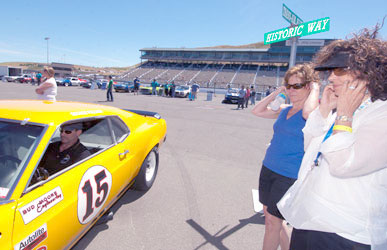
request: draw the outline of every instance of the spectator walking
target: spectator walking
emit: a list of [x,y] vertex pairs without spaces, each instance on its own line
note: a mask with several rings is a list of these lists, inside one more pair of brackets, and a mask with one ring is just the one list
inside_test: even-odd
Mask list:
[[175,96],[175,92],[176,86],[173,80],[171,83],[170,89],[171,91],[170,90],[171,94],[171,97],[174,98]]
[[169,85],[167,81],[164,85],[164,93],[165,97],[168,97],[169,89]]
[[38,87],[39,86],[41,82],[42,75],[39,71],[36,75],[37,83]]
[[198,99],[197,98],[197,92],[199,91],[200,87],[197,83],[194,83],[191,88],[192,96],[191,95],[192,100]]
[[251,86],[250,95],[250,99],[251,105],[255,105],[256,96],[256,92],[254,86]]
[[134,95],[138,95],[139,93],[139,91],[140,81],[137,76],[136,76],[133,82],[134,84],[133,89],[134,87]]
[[156,80],[157,79],[153,79],[153,81],[151,83],[152,91],[152,95],[157,95],[157,91],[156,90],[159,85]]
[[37,94],[38,99],[43,100],[56,101],[57,90],[57,86],[56,81],[54,77],[55,73],[54,69],[51,67],[44,67],[43,74],[44,78],[45,76],[45,81],[39,86],[34,90]]
[[319,107],[311,113],[304,128],[305,146],[305,154],[297,180],[278,205],[281,213],[294,228],[291,239],[291,249],[333,249],[337,250],[352,249],[370,249],[381,250],[387,249],[387,157],[386,153],[387,143],[387,42],[377,38],[378,24],[373,32],[367,29],[346,40],[337,40],[322,48],[315,58],[316,70],[329,71],[328,84],[324,90]]
[[244,109],[245,97],[246,93],[244,85],[242,85],[240,91],[239,89],[238,104],[237,110],[238,109],[241,107],[243,109]]
[[245,108],[249,107],[248,106],[248,104],[250,97],[250,90],[247,86],[246,88],[246,92],[245,97],[244,103],[245,101]]
[[[282,250],[289,249],[289,243],[290,233],[283,221],[284,218],[277,208],[277,203],[282,197],[291,185],[296,181],[298,173],[304,153],[303,134],[302,130],[310,111],[318,105],[318,99],[308,98],[311,92],[311,84],[316,85],[318,77],[311,65],[307,64],[300,64],[289,69],[286,73],[284,79],[284,85],[256,104],[252,111],[253,114],[259,117],[271,119],[276,119],[273,127],[274,133],[264,158],[259,179],[259,199],[263,206],[265,217],[265,232],[262,250],[276,250],[280,244]],[[270,105],[283,90],[289,96],[292,106],[286,105],[280,107],[276,110],[271,109]]]
[[112,92],[113,84],[112,76],[110,74],[109,79],[109,80],[107,88],[107,101],[109,101],[113,102],[113,96]]
[[269,86],[266,91],[266,96],[269,96],[272,91],[271,88],[271,86]]

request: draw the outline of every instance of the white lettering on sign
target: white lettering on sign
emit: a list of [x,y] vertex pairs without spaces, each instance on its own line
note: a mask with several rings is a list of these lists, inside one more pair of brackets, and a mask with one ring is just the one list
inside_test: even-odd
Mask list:
[[46,239],[48,235],[47,230],[47,226],[45,223],[44,225],[40,227],[35,231],[28,236],[16,245],[14,246],[14,250],[31,250],[35,248],[39,243]]
[[330,18],[328,17],[320,19],[304,23],[301,24],[295,27],[291,27],[278,30],[270,32],[264,34],[264,43],[267,44],[282,41],[297,36],[304,36],[322,32],[329,31],[330,27],[330,22],[329,24]]
[[19,211],[22,217],[25,224],[27,224],[39,216],[58,203],[63,200],[63,194],[60,188],[61,187],[56,187],[56,188],[47,193],[43,195],[37,199],[20,208]]

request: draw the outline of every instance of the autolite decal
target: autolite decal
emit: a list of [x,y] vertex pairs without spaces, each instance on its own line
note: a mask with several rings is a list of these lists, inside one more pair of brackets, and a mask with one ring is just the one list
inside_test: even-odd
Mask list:
[[47,225],[45,224],[42,226],[23,240],[16,245],[14,246],[14,250],[31,250],[40,243],[47,238],[48,235],[47,230]]
[[63,194],[60,188],[61,187],[56,187],[56,188],[52,190],[24,206],[19,209],[19,211],[22,217],[25,224],[27,224],[45,212],[52,207],[57,204],[62,200],[63,200]]

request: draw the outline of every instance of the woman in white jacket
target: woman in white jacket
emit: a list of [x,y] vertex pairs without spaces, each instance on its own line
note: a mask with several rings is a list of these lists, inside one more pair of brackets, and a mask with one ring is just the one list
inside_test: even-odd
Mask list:
[[305,153],[297,180],[277,205],[282,215],[295,228],[292,234],[290,250],[345,249],[372,249],[387,249],[387,100],[387,42],[376,38],[378,27],[373,31],[365,30],[351,39],[335,41],[323,48],[316,57],[316,70],[324,71],[329,70],[329,84],[325,87],[319,108],[311,113],[303,130]]

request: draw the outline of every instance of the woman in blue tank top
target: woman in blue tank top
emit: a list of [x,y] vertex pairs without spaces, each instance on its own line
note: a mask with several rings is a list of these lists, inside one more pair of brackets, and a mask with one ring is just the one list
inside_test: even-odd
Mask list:
[[[313,91],[319,91],[319,87],[314,87],[318,80],[318,76],[310,64],[301,64],[293,67],[286,72],[284,79],[284,85],[279,88],[262,100],[253,108],[252,113],[259,117],[271,119],[277,119],[273,126],[274,134],[266,153],[261,170],[259,181],[259,200],[264,205],[265,223],[265,235],[262,249],[265,250],[277,249],[280,244],[282,250],[289,249],[289,239],[290,233],[283,224],[283,218],[276,205],[292,184],[296,181],[299,169],[304,153],[303,134],[302,130],[308,115],[318,104],[318,93],[309,94]],[[272,103],[281,92],[286,92],[292,105],[281,105],[276,111],[270,107],[276,108]]]

